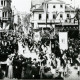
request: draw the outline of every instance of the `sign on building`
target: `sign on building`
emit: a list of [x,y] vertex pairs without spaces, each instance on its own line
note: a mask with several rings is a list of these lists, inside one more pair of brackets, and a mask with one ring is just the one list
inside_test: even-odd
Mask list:
[[68,48],[68,33],[66,32],[59,32],[59,45],[61,50],[67,50]]

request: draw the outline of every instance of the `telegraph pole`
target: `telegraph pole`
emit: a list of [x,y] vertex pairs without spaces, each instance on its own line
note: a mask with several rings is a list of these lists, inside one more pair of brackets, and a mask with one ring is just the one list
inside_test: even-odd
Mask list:
[[45,8],[46,20],[46,29],[47,27],[47,5],[46,0],[45,1]]

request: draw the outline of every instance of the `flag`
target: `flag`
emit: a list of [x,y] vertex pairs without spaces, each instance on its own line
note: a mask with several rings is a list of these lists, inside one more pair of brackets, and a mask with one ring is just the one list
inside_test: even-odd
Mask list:
[[66,32],[59,32],[59,45],[61,50],[67,50],[68,48],[68,33]]
[[1,30],[2,30],[1,26],[0,29]]
[[47,2],[48,1],[44,0],[45,9],[44,10],[46,17],[46,28],[47,26],[47,12],[48,8],[47,10],[48,6]]
[[10,26],[9,24],[5,29],[7,29],[8,30]]
[[40,32],[34,32],[34,40],[37,42],[41,40]]

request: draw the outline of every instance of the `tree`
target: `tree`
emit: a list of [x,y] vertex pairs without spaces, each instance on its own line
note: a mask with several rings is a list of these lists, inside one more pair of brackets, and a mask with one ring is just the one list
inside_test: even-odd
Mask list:
[[80,18],[80,9],[78,7],[75,11],[76,13],[75,17],[78,21]]
[[24,18],[23,19],[24,26],[29,26],[30,22],[30,14],[26,14]]

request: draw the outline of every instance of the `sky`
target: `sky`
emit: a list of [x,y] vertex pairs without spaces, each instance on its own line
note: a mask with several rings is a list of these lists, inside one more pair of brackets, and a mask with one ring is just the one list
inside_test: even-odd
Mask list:
[[31,4],[31,0],[12,0],[12,6],[15,6],[17,10],[21,12],[25,12],[29,13],[30,11]]
[[[31,0],[18,0],[12,0],[12,6],[15,6],[17,10],[21,12],[25,12],[29,13],[30,11],[31,4]],[[70,4],[74,6],[74,4],[77,8],[79,6],[80,8],[79,3],[80,5],[80,0],[61,0],[67,3],[68,4]],[[43,0],[41,0],[32,0],[33,1],[36,3],[40,3],[38,2]],[[71,3],[71,1],[72,1],[72,2]]]

